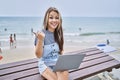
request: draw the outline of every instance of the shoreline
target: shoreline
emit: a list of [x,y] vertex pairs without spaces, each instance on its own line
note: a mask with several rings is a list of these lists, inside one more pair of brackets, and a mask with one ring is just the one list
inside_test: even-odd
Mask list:
[[[19,41],[17,41],[17,43],[16,48],[12,47],[11,49],[9,45],[7,48],[8,49],[2,49],[2,53],[0,53],[0,54],[3,58],[0,60],[0,64],[3,64],[13,62],[24,60],[34,58],[36,58],[36,56],[34,52],[35,52],[34,39],[32,38],[31,40]],[[95,47],[97,43],[98,44],[97,42],[90,42],[92,43],[88,42],[82,42],[78,43],[80,42],[65,41],[64,48],[64,53],[68,54],[66,53],[70,52],[80,50],[88,48]],[[117,51],[118,49],[117,53],[112,52],[112,53],[109,54],[113,54],[111,55],[119,59],[117,54],[120,54],[119,51],[120,53],[120,47],[117,47]],[[111,46],[113,45],[112,43]]]

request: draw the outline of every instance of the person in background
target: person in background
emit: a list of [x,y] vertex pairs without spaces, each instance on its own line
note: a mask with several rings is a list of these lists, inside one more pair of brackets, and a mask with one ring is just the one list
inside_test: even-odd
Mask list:
[[14,32],[14,46],[16,49],[16,34]]
[[46,12],[44,19],[43,25],[44,27],[44,29],[40,32],[35,33],[36,37],[35,42],[35,53],[38,59],[39,59],[38,64],[39,71],[42,76],[43,77],[48,80],[68,80],[68,77],[69,75],[68,71],[60,71],[54,72],[52,71],[56,61],[57,61],[58,57],[63,54],[63,50],[64,40],[63,36],[62,23],[62,19],[60,14],[58,10],[54,7],[50,7]]
[[13,41],[12,34],[10,34],[10,47],[14,46],[13,45]]
[[33,28],[31,28],[31,33],[33,33]]
[[14,32],[14,41],[16,41],[16,34]]
[[107,39],[107,45],[111,44],[110,43],[109,39]]

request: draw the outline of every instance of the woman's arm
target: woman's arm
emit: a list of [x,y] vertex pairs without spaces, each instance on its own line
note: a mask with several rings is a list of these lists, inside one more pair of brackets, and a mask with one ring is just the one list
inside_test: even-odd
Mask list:
[[42,56],[43,50],[43,43],[45,35],[43,32],[39,32],[35,34],[37,38],[37,43],[35,49],[35,53],[38,59],[39,58]]
[[42,56],[43,50],[43,41],[39,41],[38,39],[35,49],[35,53],[38,59],[39,58]]

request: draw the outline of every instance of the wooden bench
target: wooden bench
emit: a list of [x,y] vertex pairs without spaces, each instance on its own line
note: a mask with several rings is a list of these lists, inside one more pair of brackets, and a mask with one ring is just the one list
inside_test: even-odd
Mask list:
[[[70,75],[70,80],[75,80],[73,79],[78,80],[76,79],[81,80],[83,80],[81,79],[87,78],[96,74],[106,71],[112,71],[113,68],[120,68],[120,62],[116,60],[112,57],[105,53],[104,53],[101,51],[95,48],[88,48],[90,49],[86,49],[78,51],[71,52],[68,54],[77,54],[81,53],[86,54],[86,56],[83,61],[80,67],[78,68],[80,69],[71,70],[69,71]],[[38,71],[38,69],[37,65],[38,61],[37,58],[33,58],[35,59],[32,59],[16,62],[5,64],[0,65],[0,80],[42,80],[42,79]]]

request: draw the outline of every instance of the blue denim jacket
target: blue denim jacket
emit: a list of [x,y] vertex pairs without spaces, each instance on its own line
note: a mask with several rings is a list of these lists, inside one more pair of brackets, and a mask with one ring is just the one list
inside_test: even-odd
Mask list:
[[55,65],[56,62],[59,56],[59,47],[57,43],[51,43],[53,44],[45,45],[44,44],[43,52],[42,59],[48,67],[49,66]]
[[[53,69],[53,67],[56,63],[57,60],[59,56],[59,47],[57,43],[56,42],[48,45],[44,45],[43,48],[43,53],[41,58],[39,58],[38,65],[39,71],[41,75],[45,70],[48,66],[50,69]],[[36,42],[38,41],[36,40],[35,40]],[[36,43],[35,42],[35,44],[36,44]]]

